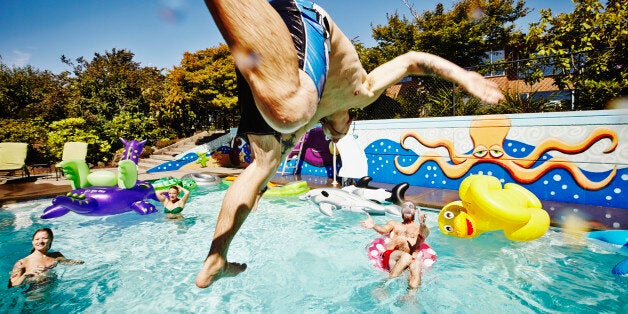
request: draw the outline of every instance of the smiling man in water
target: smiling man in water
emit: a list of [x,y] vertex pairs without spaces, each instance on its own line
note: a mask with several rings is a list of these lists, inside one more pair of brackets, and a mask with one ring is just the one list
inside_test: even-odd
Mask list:
[[265,189],[284,156],[291,151],[299,137],[320,121],[327,136],[336,142],[348,132],[351,120],[348,110],[352,108],[363,108],[375,101],[386,89],[408,75],[435,75],[453,81],[481,100],[490,103],[496,103],[504,97],[496,86],[477,73],[467,71],[450,62],[435,55],[411,51],[383,64],[369,73],[364,70],[353,45],[322,8],[310,2],[298,0],[253,0],[249,1],[231,0],[205,0],[206,4],[234,57],[238,71],[238,95],[242,113],[239,133],[247,135],[255,159],[232,184],[225,194],[209,252],[196,279],[196,286],[204,288],[222,276],[233,276],[245,270],[246,265],[226,262],[230,243]]
[[421,270],[422,258],[419,257],[420,251],[420,247],[430,233],[429,229],[426,225],[426,215],[421,213],[420,208],[418,215],[419,223],[415,223],[415,206],[410,201],[403,204],[401,211],[402,217],[402,222],[392,220],[381,226],[374,223],[373,220],[367,212],[367,219],[361,222],[361,226],[366,229],[372,229],[380,234],[389,236],[390,240],[386,246],[386,251],[383,252],[382,261],[384,269],[388,271],[390,279],[398,277],[404,270],[409,269],[410,274],[408,280],[408,286],[411,291],[416,290],[421,283]]

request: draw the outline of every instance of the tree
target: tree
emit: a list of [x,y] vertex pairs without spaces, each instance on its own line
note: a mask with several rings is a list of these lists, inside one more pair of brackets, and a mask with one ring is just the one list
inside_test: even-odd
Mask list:
[[[471,67],[484,62],[490,50],[502,50],[524,36],[516,30],[514,22],[529,12],[523,0],[465,0],[455,3],[451,11],[446,11],[440,2],[433,11],[426,11],[419,15],[406,0],[402,0],[412,14],[412,21],[396,12],[387,16],[389,24],[373,26],[373,37],[377,42],[377,47],[365,48],[358,46],[357,50],[361,60],[367,70],[374,68],[376,63],[380,64],[411,50],[421,51],[438,55],[463,67]],[[457,114],[466,114],[480,109],[477,102],[460,93],[454,85],[441,79],[421,77],[415,95],[405,95],[399,100],[402,116],[435,116]],[[414,115],[410,115],[409,110],[414,110]],[[454,102],[455,108],[451,108]]]
[[388,15],[388,24],[373,26],[373,37],[378,43],[377,47],[382,53],[385,59],[389,60],[398,55],[411,50],[423,51],[438,55],[459,65],[465,67],[476,65],[484,60],[487,51],[504,49],[519,32],[515,30],[514,22],[529,12],[523,0],[516,1],[512,0],[463,0],[454,4],[452,11],[446,11],[441,3],[437,4],[433,11],[426,11],[419,15],[405,0],[413,16],[413,22],[397,13]]
[[624,1],[612,0],[606,1],[606,8],[599,0],[574,0],[575,8],[573,12],[553,16],[551,10],[541,10],[541,21],[532,24],[526,38],[529,57],[535,58],[526,65],[530,72],[526,79],[531,82],[535,82],[548,72],[554,76],[555,84],[561,89],[575,89],[577,109],[603,109],[607,102],[617,96],[624,95],[628,92],[628,72],[625,68],[628,64],[628,12]]
[[185,52],[180,66],[175,66],[167,76],[164,103],[155,104],[152,110],[159,113],[157,117],[160,124],[171,128],[181,134],[183,130],[206,127],[210,124],[220,127],[228,127],[233,124],[233,117],[237,102],[235,65],[227,45],[221,45],[191,53]]
[[89,62],[82,57],[77,58],[73,61],[62,55],[61,60],[72,68],[75,76],[75,87],[78,92],[77,106],[84,117],[95,116],[100,117],[104,120],[110,120],[120,112],[139,113],[149,113],[151,102],[159,101],[160,91],[164,78],[158,69],[151,67],[141,67],[139,63],[133,61],[134,53],[124,50],[114,49],[103,54],[95,53],[93,58]]
[[30,66],[16,67],[9,68],[0,62],[0,118],[25,119],[29,119],[33,117],[39,117],[46,121],[52,121],[63,118],[72,113],[71,108],[67,105],[71,96],[71,91],[68,87],[68,78],[66,74],[56,75],[48,71],[41,71]]

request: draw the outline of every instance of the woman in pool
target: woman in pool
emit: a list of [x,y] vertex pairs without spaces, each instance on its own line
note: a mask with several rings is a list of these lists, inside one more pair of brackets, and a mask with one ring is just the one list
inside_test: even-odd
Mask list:
[[[165,208],[166,218],[171,219],[179,219],[183,218],[181,213],[189,197],[190,192],[186,189],[182,187],[176,186],[172,186],[166,191],[162,191],[157,193],[158,200],[163,203]],[[181,191],[183,191],[183,197],[180,198],[178,197]]]
[[45,282],[50,279],[49,270],[55,267],[59,264],[68,265],[81,264],[85,262],[81,260],[73,260],[65,258],[61,252],[49,252],[53,239],[53,233],[51,229],[47,228],[42,228],[35,231],[32,238],[32,247],[31,254],[17,261],[12,270],[8,285],[9,288],[15,286],[25,283],[37,284]]

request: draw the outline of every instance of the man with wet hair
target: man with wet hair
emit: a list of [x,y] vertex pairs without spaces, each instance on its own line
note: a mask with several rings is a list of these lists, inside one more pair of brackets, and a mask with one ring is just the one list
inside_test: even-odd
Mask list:
[[231,185],[225,195],[216,225],[210,250],[196,279],[196,286],[204,288],[222,276],[234,276],[246,269],[246,264],[228,263],[227,256],[230,243],[265,189],[284,157],[292,150],[300,136],[320,122],[326,135],[336,143],[348,132],[351,122],[349,108],[363,108],[375,101],[386,89],[408,75],[435,75],[452,81],[483,101],[494,104],[504,97],[496,85],[485,79],[478,73],[468,71],[440,57],[426,53],[411,51],[381,65],[368,74],[364,69],[352,43],[322,8],[312,2],[301,0],[204,0],[224,39],[229,46],[237,67],[238,101],[242,111],[238,132],[247,136],[254,160]]

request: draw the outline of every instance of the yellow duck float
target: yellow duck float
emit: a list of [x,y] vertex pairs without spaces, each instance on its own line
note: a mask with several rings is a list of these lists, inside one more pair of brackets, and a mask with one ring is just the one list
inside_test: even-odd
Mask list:
[[507,239],[514,241],[529,241],[541,237],[549,229],[550,219],[548,213],[542,208],[542,204],[536,196],[528,190],[517,184],[511,183],[505,184],[503,188],[499,180],[495,177],[483,175],[471,175],[462,181],[459,191],[460,201],[455,201],[448,204],[440,211],[438,219],[439,228],[444,234],[462,238],[473,238],[487,231],[503,230]]

